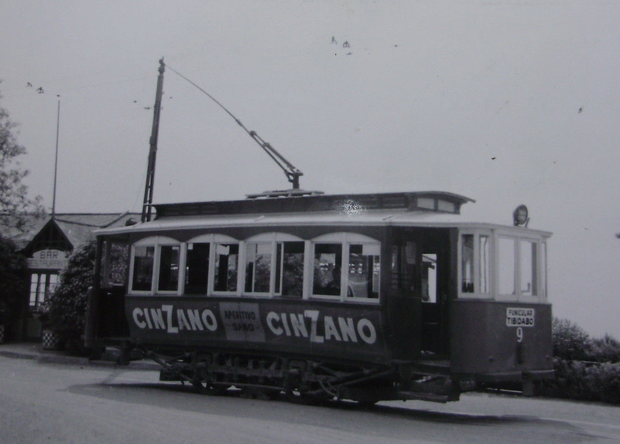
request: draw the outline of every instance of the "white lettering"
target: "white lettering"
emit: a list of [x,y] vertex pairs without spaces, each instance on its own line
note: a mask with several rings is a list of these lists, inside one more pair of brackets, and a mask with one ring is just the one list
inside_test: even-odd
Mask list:
[[188,315],[192,330],[199,330],[203,332],[204,328],[200,320],[200,316],[198,310],[187,310],[187,315]]
[[278,314],[274,312],[269,312],[266,317],[266,321],[268,326],[273,333],[277,335],[282,335],[284,331],[281,327],[277,327],[274,325],[274,321],[276,322],[280,320]]
[[187,319],[183,310],[178,308],[177,313],[177,321],[180,330],[186,329],[187,330],[192,330],[192,329]]
[[178,328],[172,326],[172,322],[173,306],[171,305],[162,305],[162,309],[165,313],[166,311],[167,331],[169,333],[178,333]]
[[206,309],[202,312],[202,316],[201,316],[203,323],[209,331],[216,331],[218,326],[217,324],[217,320],[215,316],[211,310]]
[[342,339],[346,342],[348,342],[350,337],[352,342],[357,342],[357,338],[354,325],[352,318],[346,318],[338,317],[339,326],[342,334]]
[[[306,327],[303,314],[299,314],[291,313],[290,315],[290,319],[293,330],[296,337],[308,337],[308,333]],[[318,318],[318,311],[317,316]]]
[[[357,325],[357,330],[359,335],[365,343],[371,344],[375,343],[377,338],[376,331],[372,323],[367,318],[361,318]],[[368,331],[366,334],[365,330],[365,326]]]
[[311,319],[311,327],[310,340],[311,342],[322,343],[324,342],[324,337],[317,335],[317,327],[318,323],[319,311],[315,310],[304,310],[304,316]]
[[325,339],[328,340],[332,337],[333,337],[338,341],[342,341],[342,339],[338,330],[331,316],[325,316],[324,320],[325,334]]
[[161,309],[155,309],[153,308],[150,310],[151,314],[151,318],[152,318],[155,329],[166,329],[166,327]]
[[133,318],[134,322],[138,327],[142,329],[146,328],[147,325],[145,321],[141,320],[138,319],[138,315],[144,317],[144,314],[141,308],[135,308],[133,311]]

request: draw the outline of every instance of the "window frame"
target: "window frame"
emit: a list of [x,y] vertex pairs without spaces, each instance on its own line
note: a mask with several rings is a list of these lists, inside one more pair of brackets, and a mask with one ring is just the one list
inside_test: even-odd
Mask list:
[[[307,256],[307,250],[305,242],[302,238],[291,234],[278,232],[270,232],[268,233],[262,233],[251,237],[244,240],[243,271],[242,269],[243,279],[243,294],[255,297],[268,298],[274,298],[287,297],[282,295],[283,289],[283,273],[284,257],[283,253],[279,264],[278,261],[278,251],[279,245],[288,242],[304,242],[304,272],[301,279],[305,280],[306,274],[305,275]],[[270,244],[270,256],[271,254],[270,267],[269,291],[265,292],[245,291],[247,268],[247,253],[249,244],[262,244]],[[280,290],[276,293],[276,278],[279,273]],[[303,290],[302,292],[302,300],[304,297]]]
[[[128,287],[128,295],[141,295],[150,296],[158,294],[165,295],[183,295],[184,290],[186,247],[186,243],[181,242],[173,238],[165,236],[150,236],[133,243],[131,246],[130,265]],[[177,291],[163,291],[159,290],[160,265],[161,261],[161,246],[179,246],[179,267]],[[153,268],[151,275],[151,285],[149,290],[135,290],[133,287],[134,283],[135,261],[136,247],[154,247]]]
[[[306,281],[305,289],[309,299],[317,300],[374,304],[380,304],[381,300],[381,289],[383,245],[379,240],[358,233],[350,232],[335,232],[313,238],[310,242],[310,250],[307,258],[308,266],[307,274],[305,275]],[[378,280],[378,298],[358,297],[348,297],[349,279],[349,268],[350,248],[351,244],[371,245],[378,246],[380,252],[378,261],[380,268],[377,278]],[[342,261],[340,273],[340,295],[330,295],[314,294],[314,261],[317,244],[339,244],[342,248]],[[371,269],[371,275],[374,275]]]
[[[548,281],[546,265],[547,261],[547,244],[545,236],[524,231],[518,232],[509,229],[479,228],[469,228],[459,230],[458,241],[458,270],[457,274],[458,288],[458,299],[465,300],[469,299],[492,300],[500,302],[541,303],[547,303],[547,285]],[[500,261],[499,252],[501,239],[510,239],[514,245],[513,275],[514,281],[514,294],[500,293]],[[521,293],[522,263],[522,246],[525,241],[535,245],[536,263],[531,272],[536,273],[537,289],[537,295],[525,295]],[[462,287],[463,278],[462,269],[463,235],[474,235],[474,293],[463,292]],[[489,263],[489,293],[480,293],[480,236],[488,236],[488,249],[490,257]]]

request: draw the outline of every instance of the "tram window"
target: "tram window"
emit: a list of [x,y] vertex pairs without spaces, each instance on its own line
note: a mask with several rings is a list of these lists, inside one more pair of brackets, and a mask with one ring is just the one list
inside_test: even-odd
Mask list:
[[215,270],[214,279],[214,291],[221,292],[236,292],[237,288],[238,261],[239,253],[239,244],[215,244],[215,262],[214,266]]
[[246,268],[245,291],[252,293],[267,293],[270,291],[271,269],[273,243],[269,242],[249,242],[246,247]]
[[189,243],[187,249],[187,258],[185,284],[185,292],[188,294],[206,294],[208,287],[208,277],[209,259],[210,247],[209,243]]
[[437,269],[438,263],[437,254],[424,253],[422,257],[423,261],[422,294],[422,301],[433,303],[437,302]]
[[530,241],[522,240],[520,243],[520,267],[521,289],[521,295],[530,296],[537,296],[538,294],[537,287],[538,289],[537,276],[537,264],[536,243]]
[[364,244],[349,244],[349,259],[348,268],[349,272],[348,279],[348,286],[349,290],[347,293],[348,297],[377,299],[379,295],[380,257],[380,245]]
[[499,293],[503,295],[515,295],[515,243],[514,239],[501,237],[499,239],[499,252],[498,256],[499,262],[499,271],[498,275],[499,279]]
[[314,250],[314,262],[313,295],[331,296],[341,296],[341,278],[342,256],[342,245],[330,243],[316,243]]
[[158,283],[158,291],[165,291],[174,292],[178,291],[179,273],[180,245],[162,245],[160,248],[159,276]]
[[479,281],[480,293],[488,294],[490,291],[489,273],[490,271],[490,258],[489,254],[490,252],[489,235],[479,235]]
[[153,271],[155,246],[136,246],[134,250],[133,277],[132,282],[132,290],[137,291],[151,291]]
[[[303,293],[304,259],[304,242],[285,242],[279,244],[278,253],[278,263],[280,263],[280,256],[282,263],[281,282],[282,296],[301,298]],[[280,287],[280,267],[275,270],[279,273],[276,277],[276,293],[279,293]]]
[[474,234],[464,234],[461,239],[462,243],[461,256],[461,270],[462,280],[461,289],[463,293],[474,293]]

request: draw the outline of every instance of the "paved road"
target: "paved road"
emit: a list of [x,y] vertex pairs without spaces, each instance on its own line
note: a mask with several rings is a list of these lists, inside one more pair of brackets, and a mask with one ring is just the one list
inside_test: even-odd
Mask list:
[[235,393],[222,397],[196,395],[189,387],[174,383],[159,383],[157,372],[69,365],[44,364],[29,360],[0,357],[0,443],[166,443],[313,443],[503,443],[620,443],[620,408],[597,405],[479,394],[465,395],[460,402],[443,405],[419,402],[383,403],[370,410],[363,410],[353,403],[336,403],[327,407],[300,406],[283,401],[265,401],[241,398]]

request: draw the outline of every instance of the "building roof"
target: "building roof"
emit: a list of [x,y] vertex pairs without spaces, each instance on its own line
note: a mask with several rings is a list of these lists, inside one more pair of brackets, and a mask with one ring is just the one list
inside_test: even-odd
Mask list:
[[[71,245],[72,249],[75,248],[93,238],[93,230],[98,229],[124,226],[127,221],[131,219],[138,220],[141,214],[126,212],[123,213],[56,213],[53,222],[57,228]],[[20,250],[27,250],[30,245],[48,224],[52,223],[52,219],[50,215],[39,218],[32,216],[27,218],[26,227],[26,231],[20,231],[10,226],[9,227],[0,225],[0,234],[8,238],[12,239]]]

